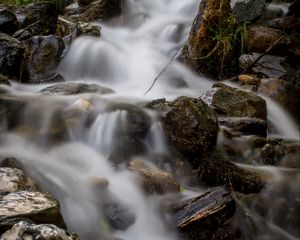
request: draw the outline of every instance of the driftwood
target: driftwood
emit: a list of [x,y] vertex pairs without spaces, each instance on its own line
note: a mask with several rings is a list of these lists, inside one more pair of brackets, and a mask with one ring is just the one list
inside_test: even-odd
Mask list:
[[235,211],[235,202],[233,198],[230,194],[225,188],[221,187],[217,187],[209,190],[205,193],[192,199],[186,201],[178,205],[173,209],[173,213],[178,229],[186,239],[193,240],[202,240],[211,239],[213,236],[222,225],[234,215]]

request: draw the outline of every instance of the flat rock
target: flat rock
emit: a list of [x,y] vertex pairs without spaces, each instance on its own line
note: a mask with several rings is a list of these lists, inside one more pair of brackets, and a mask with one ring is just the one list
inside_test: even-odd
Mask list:
[[79,238],[77,234],[71,233],[65,230],[61,229],[54,225],[50,224],[45,224],[37,225],[24,221],[20,221],[12,226],[12,228],[6,232],[1,236],[1,240],[23,239],[29,239],[36,240],[40,239],[47,240],[54,240],[52,239],[61,240],[79,240]]
[[60,227],[66,227],[61,214],[58,201],[54,197],[48,193],[21,191],[20,192],[8,193],[10,194],[0,196],[0,231],[5,230],[13,225],[14,223],[19,222],[19,219],[28,219],[34,222],[41,223],[45,223],[54,224]]

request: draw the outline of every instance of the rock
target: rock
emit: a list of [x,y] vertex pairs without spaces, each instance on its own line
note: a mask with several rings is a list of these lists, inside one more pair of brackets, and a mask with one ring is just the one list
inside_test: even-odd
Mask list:
[[114,17],[121,15],[123,9],[123,5],[122,0],[99,0],[95,1],[85,0],[79,0],[79,5],[84,5],[88,4],[88,5],[84,7],[84,12],[78,15],[78,14],[71,16],[75,20],[84,22],[88,22],[96,20],[105,21],[109,20]]
[[268,20],[277,18],[282,17],[284,16],[284,12],[281,7],[275,4],[268,4],[266,7],[262,17],[263,20]]
[[51,35],[49,36],[35,36],[30,39],[25,43],[28,45],[29,53],[28,61],[26,66],[24,72],[22,79],[22,82],[27,83],[38,83],[46,79],[51,78],[56,72],[56,68],[60,62],[61,57],[64,49],[64,43],[62,39],[56,36]]
[[267,116],[267,109],[265,100],[251,92],[247,92],[240,90],[236,88],[230,87],[224,84],[218,83],[219,84],[214,84],[212,90],[207,91],[201,98],[206,103],[214,109],[218,114],[222,116],[233,117],[241,117],[256,118],[266,120]]
[[[162,120],[164,129],[171,143],[182,153],[187,157],[191,157],[190,160],[195,156],[202,156],[209,153],[215,145],[219,128],[218,127],[217,115],[200,99],[184,97],[180,97],[172,102],[162,102],[157,104],[153,103],[152,108],[157,109],[159,111],[163,110],[162,115]],[[151,106],[149,103],[147,107]]]
[[23,191],[19,191],[21,192],[10,193],[6,195],[0,195],[0,232],[9,228],[16,223],[20,221],[20,219],[28,219],[34,222],[41,223],[46,223],[53,224],[59,227],[65,228],[65,224],[61,215],[58,201],[52,196],[48,193],[33,192]]
[[180,186],[178,182],[174,179],[170,173],[163,171],[152,166],[151,165],[139,160],[131,160],[129,168],[132,170],[138,173],[139,177],[138,178],[138,182],[139,184],[146,193],[151,194],[163,194],[173,192],[179,192],[180,188]]
[[[19,7],[16,11],[17,18],[18,18],[21,24],[21,29],[26,30],[30,33],[33,33],[28,35],[27,39],[33,36],[42,35],[48,35],[55,34],[57,24],[58,12],[54,3],[50,1],[43,1],[30,4],[23,7]],[[24,38],[21,39],[25,40]]]
[[24,46],[18,40],[0,32],[0,74],[5,75],[14,79],[19,80],[22,74],[23,65],[25,60],[25,53],[26,51]]
[[222,155],[219,151],[215,151],[209,157],[202,159],[201,163],[198,170],[198,175],[201,181],[209,186],[225,185],[234,190],[245,193],[255,193],[260,191],[265,186],[259,176],[255,174],[245,170],[238,167],[232,163]]
[[294,2],[289,6],[289,10],[287,15],[292,16],[300,17],[300,1],[298,0],[294,0]]
[[260,18],[262,15],[265,8],[266,2],[265,0],[232,0],[231,3],[231,7],[235,16],[235,17],[239,23],[248,22],[252,22]]
[[274,45],[270,51],[270,53],[275,54],[284,55],[287,51],[297,57],[300,57],[300,43],[297,38],[293,38],[285,34],[281,31],[276,29],[259,26],[251,26],[248,31],[246,44],[250,52],[264,53],[270,46]]
[[39,91],[40,94],[47,95],[70,95],[88,93],[105,94],[109,94],[114,92],[110,89],[96,84],[75,83],[63,83],[61,84],[56,84],[45,88]]
[[241,133],[243,135],[256,135],[264,137],[268,136],[267,135],[267,124],[265,120],[254,118],[219,118],[219,124],[220,126],[224,126],[228,128],[232,131]]
[[203,0],[200,4],[198,13],[193,23],[190,33],[187,45],[182,49],[179,60],[185,63],[194,71],[207,76],[216,80],[227,78],[234,76],[239,72],[238,65],[238,58],[240,54],[241,46],[240,41],[243,34],[239,34],[237,23],[233,14],[232,13],[229,0]]
[[0,168],[0,192],[8,192],[27,191],[34,191],[36,190],[36,186],[34,185],[33,180],[26,176],[23,171],[20,170],[15,168]]
[[242,74],[238,76],[238,79],[241,85],[251,85],[258,86],[260,82],[260,79],[256,76],[252,74]]
[[9,80],[9,78],[8,77],[1,74],[0,75],[0,84],[10,85]]
[[300,86],[289,82],[278,79],[270,78],[263,78],[262,80],[261,78],[261,83],[258,89],[258,92],[273,99],[288,110],[299,123],[300,121],[299,105],[300,103],[299,97],[300,91]]
[[[256,74],[262,77],[277,78],[281,78],[287,74],[287,70],[285,67],[286,58],[284,57],[280,57],[272,55],[264,55],[250,70]],[[246,69],[253,64],[256,59],[261,55],[255,53],[250,55],[246,54],[241,55],[239,60],[240,64],[243,69]]]
[[10,11],[6,9],[1,9],[0,7],[0,32],[2,32],[11,35],[18,29],[19,25],[18,21],[15,15]]
[[173,211],[174,220],[177,225],[177,229],[183,234],[184,238],[190,240],[202,240],[211,239],[218,229],[222,227],[225,222],[232,218],[235,212],[236,207],[235,202],[233,198],[229,192],[222,187],[218,187],[209,190],[203,194],[193,198],[186,201],[177,203]]
[[288,34],[296,34],[294,33],[300,34],[300,19],[299,17],[291,16],[287,16],[283,17],[274,19],[266,24],[267,27],[276,29],[281,30]]
[[122,204],[114,202],[104,204],[103,209],[103,214],[106,220],[107,220],[110,227],[117,230],[126,230],[127,228],[135,223],[136,217],[132,209],[128,208],[127,206],[123,206]]
[[79,240],[79,238],[77,234],[71,233],[65,230],[61,229],[54,225],[50,224],[45,224],[37,225],[30,223],[26,221],[21,221],[11,226],[13,227],[2,235],[0,240],[22,239],[34,239],[51,240],[55,239],[60,240]]

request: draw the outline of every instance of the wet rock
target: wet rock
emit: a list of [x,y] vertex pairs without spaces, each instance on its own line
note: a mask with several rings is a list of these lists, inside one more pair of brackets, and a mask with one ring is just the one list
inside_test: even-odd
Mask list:
[[179,192],[180,188],[180,186],[178,182],[174,179],[170,173],[163,171],[152,166],[151,165],[139,160],[134,160],[130,162],[130,164],[129,168],[139,174],[138,181],[138,182],[144,191],[149,194],[163,194],[171,192]]
[[284,31],[284,32],[288,34],[292,34],[296,33],[300,34],[300,18],[293,16],[285,16],[287,17],[278,18],[274,19],[266,24],[267,27],[273,28]]
[[148,104],[148,108],[150,106],[156,110],[161,111],[163,126],[167,136],[168,136],[171,143],[183,154],[188,157],[200,156],[209,153],[215,145],[219,128],[218,127],[217,115],[200,99],[184,97],[180,97],[172,102],[168,102],[152,103],[152,106]]
[[213,235],[217,232],[219,228],[222,228],[223,224],[231,218],[232,218],[235,212],[236,207],[235,202],[230,193],[222,187],[218,187],[209,190],[203,194],[183,202],[179,202],[173,211],[174,213],[174,219],[177,225],[177,229],[182,233],[185,239],[192,240],[201,240],[212,239]]
[[258,86],[260,82],[260,79],[256,76],[252,74],[242,74],[238,76],[238,79],[241,85],[249,85]]
[[88,22],[96,20],[105,21],[106,21],[114,17],[121,15],[123,6],[122,0],[99,0],[95,1],[85,0],[79,0],[79,6],[80,4],[84,5],[88,4],[85,8],[84,12],[78,15],[74,15],[72,16],[75,20],[84,22]]
[[0,84],[10,85],[9,82],[9,78],[8,77],[1,74],[0,75]]
[[113,93],[113,90],[110,89],[96,84],[75,83],[63,83],[61,84],[56,84],[49,87],[47,87],[39,91],[40,94],[47,95],[70,95],[87,93],[106,94]]
[[18,29],[19,25],[18,21],[15,15],[10,11],[6,9],[1,9],[0,7],[0,32],[2,32],[10,35],[12,34]]
[[273,4],[268,4],[266,7],[262,17],[263,20],[269,20],[281,17],[284,15],[284,12],[280,6]]
[[245,22],[252,22],[257,19],[261,17],[265,8],[266,2],[265,0],[232,0],[231,3],[231,7],[236,18],[238,22],[242,23]]
[[300,156],[300,145],[298,144],[290,144],[286,146],[286,154],[280,161],[279,166],[285,167],[287,168],[291,168],[300,169],[300,160],[299,162]]
[[181,52],[180,60],[188,65],[193,70],[201,75],[205,75],[216,80],[227,78],[234,76],[238,73],[238,56],[239,58],[241,48],[239,38],[239,33],[235,39],[233,37],[237,31],[238,26],[234,16],[231,10],[230,4],[228,0],[223,1],[207,0],[203,0],[200,4],[198,13],[193,23],[190,33],[188,42]]
[[24,174],[24,172],[18,169],[14,168],[0,168],[0,192],[11,192],[24,191],[22,190],[28,191],[32,191],[36,190],[36,187],[31,179]]
[[300,2],[299,0],[295,0],[289,7],[289,10],[287,15],[292,16],[300,17]]
[[20,7],[16,10],[16,14],[21,24],[21,28],[24,30],[28,30],[29,33],[33,33],[27,36],[27,38],[38,35],[49,35],[55,33],[57,24],[58,12],[54,3],[50,1],[42,1],[26,5],[25,7]]
[[17,39],[10,37],[10,36],[0,32],[0,74],[5,75],[14,79],[19,80],[22,74],[22,71],[25,58],[25,47]]
[[295,56],[299,57],[300,55],[299,49],[300,45],[299,40],[291,37],[285,34],[281,31],[276,29],[259,26],[254,26],[249,28],[247,38],[247,44],[249,51],[259,53],[263,53],[271,46],[277,41],[278,41],[276,45],[274,45],[270,51],[270,53],[275,54],[282,54],[280,55],[286,54],[286,50],[287,51]]
[[201,181],[205,183],[210,186],[222,185],[226,185],[236,191],[247,193],[253,193],[258,192],[262,189],[264,185],[262,181],[259,176],[255,174],[240,168],[235,165],[223,156],[223,154],[218,151],[214,151],[209,157],[202,159],[201,163],[199,166],[198,175]]
[[33,192],[23,191],[19,191],[21,192],[10,193],[6,195],[0,195],[0,232],[7,229],[22,219],[28,219],[34,222],[41,223],[45,223],[54,224],[59,227],[65,228],[65,224],[61,215],[58,201],[52,196],[48,193]]
[[251,92],[247,92],[240,90],[236,88],[230,87],[224,84],[218,83],[219,84],[214,84],[212,90],[207,91],[201,98],[206,103],[214,109],[218,114],[222,116],[233,117],[241,117],[256,118],[266,120],[267,112],[266,103],[264,99],[258,96]]
[[2,235],[1,240],[20,239],[36,239],[51,240],[55,239],[60,240],[79,240],[79,238],[76,233],[71,233],[65,230],[61,229],[54,225],[50,224],[45,224],[37,225],[30,223],[26,221],[21,221],[11,226],[13,227]]
[[267,135],[267,124],[265,120],[254,118],[219,118],[219,124],[220,126],[224,126],[230,129],[231,131],[240,133],[243,135],[256,135],[264,137],[268,136]]
[[128,208],[128,207],[121,204],[119,203],[114,202],[110,203],[104,204],[103,209],[103,214],[106,219],[107,220],[110,227],[117,230],[126,230],[127,228],[135,223],[136,217],[132,209]]
[[51,35],[49,36],[37,36],[33,37],[25,43],[28,45],[29,53],[28,61],[22,78],[22,82],[29,83],[38,83],[53,76],[60,61],[64,48],[64,43],[62,39],[56,36]]

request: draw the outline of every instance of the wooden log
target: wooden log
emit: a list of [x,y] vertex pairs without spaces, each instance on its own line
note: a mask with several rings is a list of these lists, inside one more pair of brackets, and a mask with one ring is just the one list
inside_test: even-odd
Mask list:
[[234,215],[236,207],[235,202],[233,198],[229,192],[223,187],[217,187],[209,190],[207,192],[192,199],[187,200],[181,203],[173,209],[174,218],[176,222],[178,229],[186,239],[193,240],[204,240],[211,239],[218,229],[228,220]]

